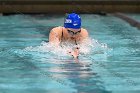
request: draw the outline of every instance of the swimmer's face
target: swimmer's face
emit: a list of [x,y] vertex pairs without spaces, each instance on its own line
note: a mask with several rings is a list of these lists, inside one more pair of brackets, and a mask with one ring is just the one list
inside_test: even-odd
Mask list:
[[75,29],[67,28],[68,33],[72,36],[74,36],[80,33],[81,31],[81,29]]

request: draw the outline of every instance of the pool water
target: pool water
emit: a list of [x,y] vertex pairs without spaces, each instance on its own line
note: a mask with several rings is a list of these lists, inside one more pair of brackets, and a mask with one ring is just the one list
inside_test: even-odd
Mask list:
[[63,93],[140,93],[140,63],[140,31],[136,28],[131,26],[124,21],[111,15],[107,16],[102,16],[90,14],[83,14],[81,15],[83,22],[82,26],[88,30],[91,42],[86,44],[89,49],[82,47],[81,50],[88,52],[80,55],[78,60],[75,60],[71,57],[66,55],[64,49],[55,48],[47,43],[49,31],[54,27],[63,25],[64,16],[62,15],[18,15],[4,16],[0,16],[0,72],[0,93]]

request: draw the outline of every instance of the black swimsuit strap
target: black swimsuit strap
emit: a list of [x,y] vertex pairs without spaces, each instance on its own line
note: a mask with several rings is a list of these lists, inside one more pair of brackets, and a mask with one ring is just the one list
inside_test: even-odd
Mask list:
[[62,30],[61,41],[63,41],[63,27]]

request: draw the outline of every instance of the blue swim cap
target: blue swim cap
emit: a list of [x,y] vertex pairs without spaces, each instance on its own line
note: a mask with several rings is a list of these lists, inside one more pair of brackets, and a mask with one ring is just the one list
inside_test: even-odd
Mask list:
[[72,14],[68,14],[66,18],[64,23],[64,27],[67,28],[80,29],[81,27],[81,19],[79,15],[75,13],[70,13]]

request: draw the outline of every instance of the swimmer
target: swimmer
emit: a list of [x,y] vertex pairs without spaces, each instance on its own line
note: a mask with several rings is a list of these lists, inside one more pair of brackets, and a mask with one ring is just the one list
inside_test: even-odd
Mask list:
[[49,35],[49,43],[50,43],[56,46],[61,46],[61,43],[66,42],[71,43],[75,45],[77,46],[68,51],[68,54],[72,55],[74,58],[78,58],[79,52],[79,48],[78,44],[81,44],[84,39],[88,38],[88,34],[87,30],[81,27],[81,18],[78,14],[74,13],[70,13],[72,14],[68,14],[66,18],[65,17],[64,25],[63,27],[59,26],[60,27],[56,27],[52,29]]

